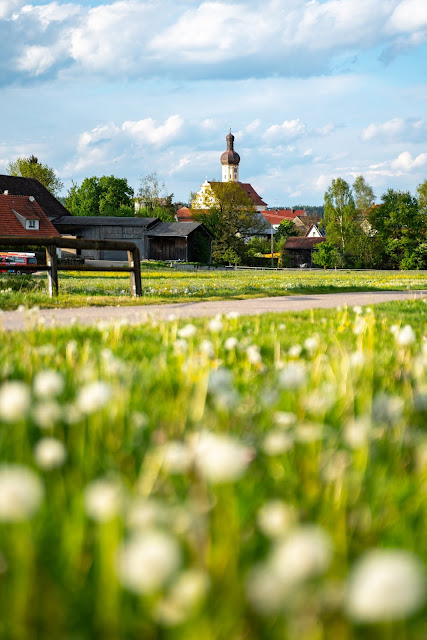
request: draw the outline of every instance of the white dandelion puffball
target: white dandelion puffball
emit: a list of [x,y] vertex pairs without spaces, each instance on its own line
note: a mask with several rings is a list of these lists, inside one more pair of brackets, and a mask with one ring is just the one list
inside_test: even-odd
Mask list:
[[222,331],[223,327],[223,323],[221,319],[221,316],[217,316],[213,318],[208,322],[208,329],[213,333],[218,333]]
[[328,534],[321,528],[314,526],[304,526],[295,530],[284,540],[278,543],[273,550],[270,560],[270,564],[277,575],[286,583],[298,583],[323,573],[329,566],[332,556],[332,546]]
[[260,530],[267,536],[271,538],[279,538],[285,536],[294,525],[296,520],[296,514],[294,509],[280,500],[272,500],[265,503],[258,512],[257,517],[257,523]]
[[52,370],[45,370],[36,374],[33,381],[34,394],[40,398],[49,398],[57,396],[61,394],[64,388],[65,384],[63,376],[59,372]]
[[233,350],[237,347],[238,343],[238,341],[236,337],[232,336],[230,337],[229,337],[225,340],[224,345],[225,350],[229,351]]
[[164,585],[178,569],[181,563],[181,553],[177,541],[167,533],[159,530],[154,529],[146,531],[123,543],[118,552],[117,559],[117,572],[118,578],[122,585],[131,591],[140,594],[152,593],[161,589]]
[[416,339],[415,333],[413,329],[410,325],[406,325],[396,334],[396,339],[397,343],[401,346],[409,346],[415,343]]
[[25,520],[31,517],[39,508],[44,495],[44,490],[43,485],[40,479],[33,471],[26,467],[19,465],[0,465],[0,521],[12,522]]
[[6,422],[15,422],[25,417],[30,407],[30,399],[31,401],[30,391],[27,385],[20,381],[10,381],[2,384],[0,388],[0,418]]
[[106,383],[101,381],[97,381],[88,384],[80,389],[75,403],[82,413],[89,414],[99,411],[104,408],[109,401],[111,396],[111,387]]
[[192,324],[186,324],[185,326],[178,330],[177,334],[178,334],[179,338],[186,339],[188,339],[194,337],[197,331],[196,327]]
[[231,482],[240,478],[244,473],[251,460],[251,451],[235,439],[226,435],[219,435],[206,432],[202,432],[196,440],[195,449],[195,463],[200,475],[209,481],[216,483],[222,483]]
[[353,569],[350,575],[347,594],[347,611],[350,617],[359,622],[370,623],[403,619],[414,613],[423,605],[425,598],[425,572],[419,559],[411,553],[403,550],[378,550],[367,552],[358,562]]
[[294,390],[298,389],[304,385],[306,381],[306,371],[304,365],[295,362],[289,364],[280,372],[279,377],[279,384],[281,388],[290,390]]
[[65,447],[62,442],[54,438],[44,438],[38,442],[34,450],[34,457],[37,464],[41,469],[48,470],[62,466],[66,459],[67,454]]
[[177,441],[168,441],[163,447],[163,465],[166,471],[172,474],[186,473],[191,467],[193,459],[192,451],[190,449],[185,443]]
[[98,522],[106,522],[117,516],[121,510],[123,501],[122,489],[117,481],[101,478],[91,482],[86,488],[84,492],[84,504],[87,515],[92,519]]

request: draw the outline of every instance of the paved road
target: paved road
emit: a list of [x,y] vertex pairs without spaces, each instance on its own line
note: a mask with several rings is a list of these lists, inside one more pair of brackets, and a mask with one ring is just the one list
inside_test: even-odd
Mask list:
[[77,324],[86,326],[117,322],[125,322],[129,324],[138,324],[150,318],[167,319],[173,316],[180,318],[192,318],[237,312],[241,315],[254,315],[272,312],[276,313],[321,308],[332,308],[342,305],[353,306],[357,305],[364,306],[395,300],[413,300],[427,297],[427,290],[420,291],[388,291],[349,293],[340,293],[317,295],[297,295],[239,300],[212,301],[114,307],[89,307],[74,309],[45,309],[35,312],[6,311],[0,315],[0,328],[9,331],[30,328],[40,324],[49,327]]

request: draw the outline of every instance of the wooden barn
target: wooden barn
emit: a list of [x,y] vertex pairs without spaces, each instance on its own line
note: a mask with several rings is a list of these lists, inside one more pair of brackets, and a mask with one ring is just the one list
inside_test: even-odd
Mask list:
[[290,267],[304,267],[302,266],[310,267],[314,266],[312,260],[312,254],[315,247],[320,243],[326,241],[326,237],[306,237],[292,236],[287,239],[283,250],[284,260]]
[[212,236],[202,223],[192,222],[181,223],[177,222],[160,222],[155,227],[151,228],[147,231],[147,236],[149,244],[148,251],[148,258],[155,260],[179,260],[189,262],[211,262],[211,248]]

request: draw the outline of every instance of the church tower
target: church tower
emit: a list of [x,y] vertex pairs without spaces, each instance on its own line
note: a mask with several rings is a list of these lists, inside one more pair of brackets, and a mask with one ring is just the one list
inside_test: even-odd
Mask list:
[[222,173],[222,182],[239,182],[239,168],[240,156],[234,150],[234,136],[231,134],[231,128],[229,133],[226,137],[227,145],[227,150],[221,155]]

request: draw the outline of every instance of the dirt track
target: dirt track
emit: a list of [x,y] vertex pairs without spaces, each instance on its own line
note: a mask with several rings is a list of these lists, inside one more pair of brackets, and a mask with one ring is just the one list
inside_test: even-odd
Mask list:
[[86,326],[117,322],[124,322],[130,324],[138,324],[145,321],[150,317],[160,319],[167,319],[171,316],[186,318],[209,316],[237,312],[241,315],[252,315],[266,313],[296,312],[308,309],[329,308],[345,305],[352,306],[356,305],[365,306],[389,301],[418,299],[427,297],[427,290],[420,291],[388,291],[353,293],[340,293],[317,295],[304,295],[236,300],[192,302],[157,305],[146,305],[115,307],[90,307],[67,309],[45,309],[35,312],[6,311],[0,314],[0,327],[7,331],[28,329],[37,326],[53,327],[77,324]]

